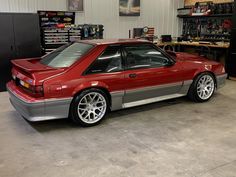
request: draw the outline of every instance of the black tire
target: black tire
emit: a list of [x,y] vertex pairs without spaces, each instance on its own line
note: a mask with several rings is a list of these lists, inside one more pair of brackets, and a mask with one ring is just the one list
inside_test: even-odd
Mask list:
[[[79,94],[75,96],[71,104],[70,109],[70,116],[69,116],[72,121],[76,124],[78,124],[84,127],[89,127],[94,126],[100,123],[105,117],[109,108],[109,101],[108,97],[105,92],[101,90],[96,88],[92,88],[83,91]],[[90,94],[91,93],[97,93],[104,97],[106,104],[105,114],[102,117],[102,118],[97,121],[93,123],[89,123],[84,121],[84,120],[80,118],[78,111],[78,107],[81,100],[86,95]]]
[[[210,73],[202,73],[196,77],[191,85],[189,90],[188,92],[188,96],[192,101],[197,102],[205,102],[209,101],[212,97],[215,91],[216,86],[216,82],[214,76]],[[211,92],[213,93],[209,94],[209,96],[205,99],[201,98],[198,93],[198,88],[197,88],[200,81],[204,76],[208,76],[213,80],[214,84],[213,90]]]

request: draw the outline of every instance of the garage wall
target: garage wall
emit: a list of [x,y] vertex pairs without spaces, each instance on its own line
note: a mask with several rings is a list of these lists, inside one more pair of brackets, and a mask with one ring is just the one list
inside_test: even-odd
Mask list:
[[[176,17],[177,10],[176,9],[184,6],[184,0],[141,0],[141,17],[119,17],[119,0],[84,0],[84,13],[77,13],[76,20],[76,24],[90,23],[103,24],[105,27],[105,31],[104,38],[127,38],[129,29],[136,27],[142,27],[146,26],[155,27],[156,33],[157,35],[166,34],[170,34],[175,37],[181,35],[182,21]],[[67,0],[0,0],[0,12],[37,12],[37,10],[67,10]]]

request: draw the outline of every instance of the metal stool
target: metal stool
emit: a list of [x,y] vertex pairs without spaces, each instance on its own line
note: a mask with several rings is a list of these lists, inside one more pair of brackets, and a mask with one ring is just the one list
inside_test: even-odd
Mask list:
[[167,44],[167,46],[166,44],[163,48],[163,50],[167,51],[165,50],[173,51],[174,53],[175,50],[173,46]]
[[215,56],[214,52],[211,51],[210,47],[206,46],[201,46],[197,48],[196,51],[197,51],[199,56],[206,57],[206,58],[216,60],[216,56]]

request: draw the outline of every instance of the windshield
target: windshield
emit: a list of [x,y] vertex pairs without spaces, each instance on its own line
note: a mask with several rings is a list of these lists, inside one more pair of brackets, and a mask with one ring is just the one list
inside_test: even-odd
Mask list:
[[83,56],[91,49],[93,48],[93,45],[89,44],[81,43],[70,43],[61,47],[49,54],[43,57],[42,58],[41,63],[48,66],[53,67],[59,68],[62,67],[68,67],[70,66],[77,61]]

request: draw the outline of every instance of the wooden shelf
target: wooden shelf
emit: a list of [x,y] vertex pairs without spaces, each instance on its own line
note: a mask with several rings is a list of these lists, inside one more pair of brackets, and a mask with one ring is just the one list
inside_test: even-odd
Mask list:
[[211,15],[207,15],[197,16],[183,15],[177,15],[177,17],[182,18],[210,18],[225,17],[231,17],[234,15],[232,14],[215,14]]

